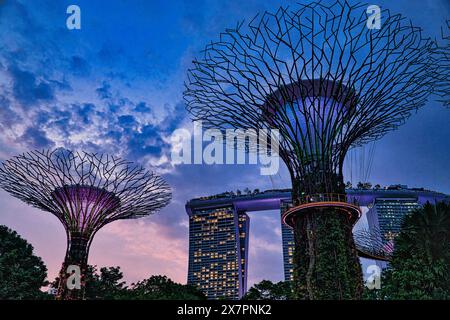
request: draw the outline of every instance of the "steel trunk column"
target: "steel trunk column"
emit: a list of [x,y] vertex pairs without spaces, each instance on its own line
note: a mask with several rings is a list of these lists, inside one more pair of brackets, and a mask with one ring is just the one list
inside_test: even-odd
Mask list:
[[[59,284],[56,298],[60,300],[78,300],[84,298],[86,279],[87,263],[90,241],[88,237],[84,236],[78,232],[74,232],[69,235],[68,246],[63,264],[59,276]],[[79,268],[79,274],[73,269],[76,269]],[[74,266],[72,268],[68,269],[70,266]]]

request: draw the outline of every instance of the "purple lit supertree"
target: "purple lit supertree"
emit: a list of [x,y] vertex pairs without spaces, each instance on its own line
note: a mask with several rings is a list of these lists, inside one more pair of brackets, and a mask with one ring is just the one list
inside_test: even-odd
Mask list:
[[[15,197],[35,207],[53,214],[60,220],[64,227],[67,235],[67,249],[64,261],[59,276],[58,299],[82,299],[84,294],[84,274],[87,268],[89,249],[95,234],[105,225],[117,220],[138,218],[150,215],[167,205],[171,198],[170,188],[159,176],[141,167],[116,157],[102,154],[79,152],[73,152],[63,149],[57,149],[53,151],[31,151],[4,161],[0,171],[0,187]],[[70,290],[67,286],[67,268],[72,265],[79,266],[81,277],[81,287]]]
[[294,8],[281,8],[275,13],[267,12],[254,18],[248,25],[240,24],[223,32],[218,40],[207,45],[201,58],[194,61],[189,73],[184,96],[193,120],[202,121],[205,128],[257,130],[279,130],[280,138],[279,154],[291,175],[293,206],[283,214],[283,221],[294,229],[295,240],[294,265],[294,288],[299,299],[356,299],[361,297],[363,287],[362,274],[351,229],[362,214],[358,206],[347,202],[343,177],[343,162],[350,149],[378,139],[403,124],[412,113],[424,105],[434,86],[434,80],[429,71],[434,43],[422,37],[421,30],[407,21],[400,15],[381,10],[379,27],[372,27],[367,11],[368,5],[359,4],[353,5],[343,0],[336,0],[331,3],[319,2],[300,4]]

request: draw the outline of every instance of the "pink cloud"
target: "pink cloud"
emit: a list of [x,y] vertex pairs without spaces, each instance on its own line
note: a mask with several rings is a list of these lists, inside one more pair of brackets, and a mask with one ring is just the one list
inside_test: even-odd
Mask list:
[[151,221],[151,217],[139,220],[119,221],[112,223],[104,228],[97,234],[92,246],[90,254],[90,263],[102,266],[120,265],[125,277],[130,283],[158,274],[166,275],[174,281],[186,284],[188,258],[187,235],[185,239],[179,239],[171,238],[166,231],[166,226],[160,225]]

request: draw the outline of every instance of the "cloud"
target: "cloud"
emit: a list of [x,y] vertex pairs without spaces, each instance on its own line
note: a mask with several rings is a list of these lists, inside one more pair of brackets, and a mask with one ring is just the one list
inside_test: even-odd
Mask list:
[[3,95],[0,95],[0,126],[2,126],[6,128],[11,128],[13,124],[14,124],[21,121],[21,117],[11,108],[11,103],[9,99]]
[[137,125],[137,121],[135,119],[132,115],[124,115],[118,117],[118,121],[120,126],[125,129],[132,128]]
[[13,65],[8,68],[8,71],[12,78],[13,84],[12,89],[14,98],[23,105],[26,106],[32,105],[42,101],[52,101],[54,98],[54,90],[52,85],[48,82],[44,80],[37,80],[34,74],[30,72],[22,70],[16,66]]
[[[117,265],[119,261],[129,283],[140,280],[151,275],[159,274],[166,275],[175,281],[185,283],[186,281],[186,275],[185,271],[187,266],[188,248],[186,238],[181,239],[173,238],[166,231],[166,226],[153,222],[153,216],[139,220],[119,221],[112,223],[101,230],[94,242],[91,252],[95,259],[91,259],[90,263],[95,263],[101,265]],[[115,248],[113,252],[105,252],[104,247]]]
[[110,99],[112,96],[110,92],[110,88],[111,88],[110,84],[105,81],[102,84],[102,86],[96,89],[96,91],[99,97],[104,100],[105,99]]
[[84,124],[88,124],[92,121],[92,117],[95,113],[96,107],[93,103],[84,103],[80,105],[73,104],[76,113],[79,117],[82,123]]
[[49,139],[47,137],[45,132],[41,130],[32,127],[28,127],[20,138],[20,140],[26,143],[29,147],[34,148],[42,149],[43,148],[50,148],[54,146],[54,143]]
[[79,76],[85,77],[89,75],[91,71],[91,67],[87,60],[80,56],[72,56],[70,60],[70,66],[69,68],[72,72],[72,74]]
[[146,113],[151,112],[151,110],[149,106],[144,102],[140,102],[135,106],[134,111],[140,113]]

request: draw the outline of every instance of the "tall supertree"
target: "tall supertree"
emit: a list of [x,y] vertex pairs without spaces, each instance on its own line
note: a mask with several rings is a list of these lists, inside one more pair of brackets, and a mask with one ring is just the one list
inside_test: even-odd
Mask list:
[[[116,220],[138,218],[152,214],[168,204],[171,198],[170,188],[159,176],[141,167],[116,157],[102,154],[79,152],[73,152],[63,149],[28,152],[5,161],[0,169],[0,187],[15,197],[33,206],[56,216],[64,226],[67,236],[67,249],[64,261],[59,276],[59,286],[57,294],[58,299],[83,299],[85,284],[84,277],[87,267],[89,249],[95,234],[105,225]],[[67,269],[72,265],[80,267],[81,288],[67,288],[68,273]]]
[[220,39],[206,46],[202,58],[193,61],[194,66],[189,70],[184,96],[193,120],[201,120],[205,128],[266,130],[278,129],[281,137],[279,153],[290,173],[293,190],[293,207],[285,212],[284,221],[294,229],[295,238],[294,269],[295,292],[300,299],[347,299],[360,298],[362,291],[362,274],[352,234],[352,227],[361,214],[357,204],[347,204],[343,179],[343,162],[349,149],[377,139],[405,122],[412,112],[424,105],[434,83],[428,73],[433,42],[422,37],[420,29],[412,25],[401,16],[382,9],[380,29],[367,12],[368,5],[351,5],[346,1],[337,0],[331,4],[313,3],[292,8],[281,8],[276,12],[257,16],[247,25],[241,23],[221,34]]

